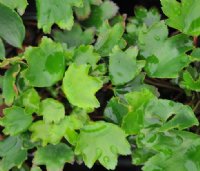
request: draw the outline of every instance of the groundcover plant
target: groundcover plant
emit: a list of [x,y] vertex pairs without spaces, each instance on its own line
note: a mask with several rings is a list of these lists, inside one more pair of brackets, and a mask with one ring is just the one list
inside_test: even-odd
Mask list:
[[[28,4],[27,0],[0,0],[0,66],[1,70],[0,85],[2,92],[0,96],[2,112],[0,118],[1,131],[0,152],[0,171],[42,171],[41,166],[45,165],[47,171],[61,171],[66,163],[84,163],[88,168],[92,168],[95,163],[99,163],[107,169],[113,170],[117,167],[118,156],[132,156],[132,165],[141,165],[143,171],[200,171],[200,132],[198,119],[200,115],[200,78],[199,73],[200,63],[200,48],[198,48],[198,37],[200,33],[200,0],[162,0],[160,9],[153,8],[147,9],[141,6],[135,7],[131,18],[119,13],[119,8],[114,1],[106,0],[36,0],[37,22],[27,21],[23,15]],[[27,28],[31,25],[38,28],[33,33],[38,35],[32,40]]]

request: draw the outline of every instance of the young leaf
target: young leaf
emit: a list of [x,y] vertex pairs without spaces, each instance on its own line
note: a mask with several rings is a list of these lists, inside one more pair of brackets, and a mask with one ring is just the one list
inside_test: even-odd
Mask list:
[[21,15],[23,15],[28,4],[27,0],[0,0],[0,4],[1,3],[7,6],[12,9],[17,9],[18,13]]
[[24,161],[26,160],[27,156],[27,151],[24,149],[22,149],[22,142],[18,137],[14,137],[10,136],[2,141],[0,141],[0,157],[2,157],[2,160],[0,162],[0,171],[10,171],[10,169],[16,166],[21,166]]
[[12,137],[12,135],[16,135],[25,131],[28,129],[32,122],[32,116],[30,114],[26,113],[24,109],[20,107],[14,106],[12,106],[12,107],[4,109],[4,118],[3,116],[0,120],[0,125],[4,127],[5,127],[3,131],[6,135],[10,134]]
[[147,89],[142,89],[141,91],[137,91],[131,92],[125,95],[125,99],[127,100],[129,107],[129,112],[123,118],[122,123],[122,127],[128,135],[129,134],[138,134],[140,130],[143,126],[143,121],[145,110],[145,108],[148,102],[152,100],[152,99],[156,97]]
[[200,15],[199,11],[200,7],[200,4],[198,0],[191,0],[189,1],[185,0],[181,0],[181,2],[180,2],[176,0],[161,0],[162,8],[162,9],[164,13],[168,18],[166,21],[166,22],[169,26],[179,30],[180,31],[184,33],[189,35],[196,36],[200,35]]
[[5,48],[2,40],[0,38],[0,60],[4,60],[5,58]]
[[39,114],[43,116],[44,121],[48,123],[55,122],[53,123],[58,123],[64,118],[65,114],[65,109],[63,104],[58,101],[51,98],[46,98],[48,99],[43,100],[40,105],[40,107]]
[[79,24],[76,24],[76,22],[70,31],[66,31],[66,30],[62,32],[63,31],[56,30],[53,32],[53,36],[56,42],[57,41],[62,43],[66,43],[69,47],[76,47],[82,45],[88,45],[92,43],[93,42],[94,34],[94,29],[90,28],[87,29],[83,31]]
[[33,114],[31,113],[37,112],[39,111],[40,97],[36,90],[32,88],[31,88],[27,90],[20,95],[19,99],[16,100],[18,105],[23,106],[21,107],[25,107],[25,111],[28,113]]
[[144,61],[136,61],[136,58],[138,53],[138,49],[136,48],[131,47],[129,48],[125,51],[120,50],[119,47],[115,47],[110,55],[109,60],[109,72],[111,79],[112,83],[115,85],[122,85],[130,81],[136,77],[140,72],[142,68],[145,64]]
[[194,80],[191,74],[187,71],[186,70],[183,74],[183,81],[180,82],[180,86],[187,89],[188,90],[190,90],[200,92],[200,78],[199,78],[196,80]]
[[76,145],[75,152],[76,155],[82,155],[84,163],[90,168],[92,167],[97,160],[107,169],[111,169],[114,170],[117,164],[117,160],[118,154],[125,155],[131,154],[130,153],[130,146],[127,140],[126,141],[126,136],[124,132],[117,126],[113,124],[104,122],[103,121],[99,121],[99,122],[90,123],[90,124],[83,127],[81,131]]
[[79,119],[76,115],[69,115],[71,116],[67,116],[58,123],[57,124],[53,123],[47,123],[43,121],[38,121],[33,123],[30,128],[29,130],[32,132],[31,138],[32,142],[40,141],[41,139],[42,143],[42,146],[46,146],[49,143],[54,144],[54,145],[59,143],[62,138],[65,137],[69,142],[70,143],[74,145],[77,139],[77,134],[75,130],[79,129],[83,127],[83,121]]
[[69,163],[73,162],[74,158],[74,155],[72,149],[67,145],[63,143],[60,143],[56,145],[46,145],[48,146],[38,148],[35,154],[34,155],[33,163],[37,165],[46,165],[47,171],[59,171],[63,169],[65,163]]
[[168,32],[168,31],[167,27],[163,21],[162,21],[147,29],[143,28],[144,30],[140,32],[139,39],[140,44],[139,45],[141,49],[141,53],[146,59],[147,64],[145,68],[145,70],[150,77],[163,78],[176,78],[181,70],[189,64],[190,60],[187,54],[185,53],[187,52],[193,48],[192,42],[191,41],[188,36],[181,34],[176,35],[169,38],[167,38]]
[[25,36],[25,28],[23,24],[22,20],[15,11],[12,10],[8,7],[0,3],[0,38],[4,39],[5,41],[13,46],[20,48],[21,48],[23,40]]
[[11,68],[7,70],[3,78],[3,92],[2,94],[5,100],[5,102],[7,105],[11,105],[13,103],[14,99],[17,95],[17,93],[18,93],[15,85],[16,77],[18,74],[20,70],[20,65],[16,64],[16,65],[11,66]]
[[109,22],[105,22],[102,26],[99,31],[99,33],[97,41],[95,45],[95,48],[100,55],[104,57],[104,56],[108,56],[115,45],[118,45],[121,39],[124,32],[124,28],[123,23],[119,23],[115,24],[112,28],[108,23]]
[[93,46],[89,45],[85,46],[81,45],[81,46],[75,49],[74,51],[73,62],[77,64],[78,65],[85,64],[89,64],[93,67],[91,68],[95,68],[97,63],[100,59],[101,58],[99,54],[95,52]]
[[100,105],[98,101],[95,96],[95,94],[102,86],[102,81],[99,79],[88,75],[89,69],[90,68],[89,65],[81,65],[77,66],[76,64],[71,64],[67,70],[65,74],[65,76],[63,80],[63,84],[62,87],[65,94],[70,103],[75,106],[86,109],[92,108],[96,108]]
[[28,80],[29,84],[35,87],[47,87],[51,86],[57,82],[58,81],[62,79],[64,73],[65,67],[65,54],[62,45],[58,43],[53,42],[51,39],[45,37],[44,39],[43,37],[41,44],[37,47],[30,47],[26,49],[25,54],[26,59],[28,64],[28,68],[25,70],[24,75],[25,79]]
[[71,30],[72,27],[74,23],[74,20],[72,8],[73,6],[80,7],[82,6],[82,0],[55,0],[57,1],[51,0],[36,0],[37,11],[38,21],[38,28],[42,28],[45,34],[46,33],[50,33],[51,29],[51,28],[54,23],[57,24],[60,28],[65,29]]

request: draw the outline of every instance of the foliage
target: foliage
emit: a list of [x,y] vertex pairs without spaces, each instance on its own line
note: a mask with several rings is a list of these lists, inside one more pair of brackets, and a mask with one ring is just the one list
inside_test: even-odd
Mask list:
[[[142,165],[142,171],[200,171],[199,155],[200,156],[199,118],[200,76],[199,71],[200,49],[196,40],[200,34],[200,4],[198,0],[160,0],[165,18],[159,13],[159,9],[153,8],[147,9],[139,6],[135,8],[133,17],[127,18],[119,13],[119,8],[115,2],[110,0],[36,0],[37,21],[30,21],[41,30],[34,34],[40,34],[33,40],[39,40],[37,46],[35,42],[27,47],[25,36],[25,28],[27,28],[27,35],[30,35],[24,13],[29,3],[25,0],[0,0],[0,87],[2,91],[0,97],[1,107],[4,113],[0,113],[1,138],[0,145],[0,171],[26,171],[41,171],[44,164],[47,171],[62,171],[66,163],[83,162],[88,168],[92,168],[94,164],[98,162],[107,169],[115,170],[120,155],[132,155],[132,165]],[[10,49],[14,49],[15,53],[11,53]]]

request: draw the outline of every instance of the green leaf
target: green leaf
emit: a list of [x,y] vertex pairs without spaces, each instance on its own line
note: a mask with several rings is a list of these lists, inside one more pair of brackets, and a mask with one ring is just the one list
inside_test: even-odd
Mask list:
[[120,125],[121,125],[123,117],[127,114],[129,109],[127,105],[123,103],[121,99],[117,97],[113,97],[108,103],[104,111],[104,115],[108,120]]
[[118,48],[120,47],[115,47],[110,55],[109,60],[109,72],[111,79],[112,83],[115,85],[122,85],[130,81],[136,77],[141,71],[142,67],[144,67],[144,61],[136,61],[136,58],[138,53],[138,49],[133,47],[128,48],[127,50],[123,52],[123,51]]
[[65,109],[63,104],[58,101],[51,98],[46,98],[48,99],[43,100],[40,105],[40,107],[39,114],[43,116],[44,121],[48,123],[55,122],[53,123],[58,123],[64,118],[65,114]]
[[152,125],[156,125],[160,126],[159,130],[161,131],[165,131],[170,130],[175,128],[180,130],[188,128],[195,125],[197,126],[200,124],[199,123],[192,110],[189,106],[181,104],[182,103],[177,103],[173,101],[160,99],[153,99],[155,100],[151,100],[145,109],[144,124],[145,127],[148,127]]
[[53,31],[53,36],[55,40],[62,43],[66,43],[69,47],[76,47],[82,45],[88,45],[92,43],[94,38],[94,29],[90,28],[87,29],[83,31],[79,24],[76,24],[76,22],[70,31],[66,31],[66,30],[62,32],[62,31],[57,30]]
[[78,65],[87,64],[89,64],[93,67],[91,68],[95,68],[97,63],[100,59],[101,58],[99,54],[94,51],[94,47],[90,45],[84,46],[85,45],[81,45],[81,46],[77,48],[74,50],[73,61],[75,63]]
[[134,17],[131,21],[132,23],[136,23],[136,19],[138,23],[138,24],[142,25],[144,24],[149,27],[153,25],[155,23],[160,21],[161,16],[159,12],[156,8],[150,8],[148,11],[146,8],[142,7],[135,7],[134,11],[135,15],[135,19]]
[[8,7],[0,3],[0,23],[1,27],[0,28],[0,38],[4,39],[5,41],[13,46],[20,48],[21,48],[23,40],[25,36],[25,28],[23,24],[22,20],[15,11],[12,10]]
[[[91,6],[91,12],[89,18],[82,23],[87,27],[94,27],[98,28],[102,26],[102,25],[105,21],[110,19],[114,17],[117,13],[119,8],[118,7],[115,3],[109,0],[103,2],[102,3],[94,4],[94,6]],[[98,17],[98,21],[97,19]],[[97,5],[99,6],[96,6]]]
[[109,19],[110,19],[116,15],[119,9],[119,8],[113,1],[107,0],[108,1],[104,1],[101,5],[100,7],[102,11],[103,17],[104,20]]
[[73,11],[72,8],[73,6],[80,7],[82,6],[82,0],[56,0],[58,1],[50,0],[36,0],[37,13],[38,19],[38,28],[42,28],[45,34],[46,33],[50,33],[52,25],[55,23],[56,24],[61,28],[64,29],[71,30],[72,27],[74,23]]
[[42,146],[46,146],[49,143],[54,144],[54,145],[59,143],[62,138],[65,137],[69,142],[70,143],[74,145],[77,139],[77,134],[75,130],[79,129],[83,127],[83,123],[82,119],[75,115],[69,115],[71,116],[67,116],[58,123],[57,124],[53,123],[47,123],[44,121],[43,120],[39,121],[33,123],[29,129],[32,133],[31,137],[31,141],[34,142],[40,141],[42,142]]
[[147,29],[143,28],[143,31],[140,32],[139,39],[140,44],[139,45],[141,49],[141,53],[144,58],[146,58],[147,66],[146,64],[145,70],[150,77],[163,78],[176,78],[181,70],[189,64],[190,60],[187,54],[185,53],[187,52],[193,48],[192,42],[189,38],[188,36],[181,34],[176,35],[169,38],[167,38],[168,32],[168,31],[167,27],[163,21],[162,21]]
[[12,9],[17,9],[18,13],[21,15],[23,15],[28,4],[27,0],[0,0],[0,4],[1,3],[7,6]]
[[64,122],[57,124],[47,123],[41,120],[41,121],[34,122],[30,127],[29,130],[32,132],[31,139],[32,142],[36,142],[41,141],[42,145],[42,146],[46,146],[49,143],[54,144],[54,145],[59,143],[63,136],[64,136],[65,132],[65,128],[66,126],[62,123]]
[[89,17],[89,16],[91,12],[90,2],[87,0],[83,0],[83,7],[79,8],[75,8],[75,12],[77,17],[79,20],[83,20]]
[[0,155],[2,158],[2,160],[0,162],[0,171],[10,171],[10,169],[16,166],[20,167],[25,160],[26,160],[27,156],[27,151],[24,149],[22,149],[22,141],[17,137],[11,137],[11,136],[1,141],[0,142]]
[[64,165],[66,162],[69,163],[73,162],[74,158],[74,155],[72,149],[67,145],[63,143],[60,143],[56,145],[48,145],[44,147],[38,148],[34,155],[33,163],[37,165],[46,165],[47,171],[59,171],[63,169]]
[[90,123],[91,124],[85,126],[81,131],[76,145],[75,152],[76,155],[81,155],[83,158],[84,163],[90,168],[92,167],[97,160],[107,169],[111,169],[114,170],[117,164],[117,160],[118,154],[125,155],[131,154],[130,153],[130,146],[127,140],[126,141],[126,136],[124,132],[117,126],[113,124],[104,122],[102,121],[98,121],[100,122],[96,122]]
[[29,84],[35,87],[47,87],[51,86],[57,82],[58,81],[62,79],[64,73],[65,67],[65,54],[62,45],[58,43],[53,42],[51,39],[44,37],[39,47],[30,47],[26,49],[25,54],[26,59],[28,64],[28,68],[26,69],[24,73],[24,77],[28,80]]
[[25,111],[28,113],[32,113],[31,114],[35,112],[38,112],[39,110],[40,101],[40,97],[38,93],[34,88],[31,88],[25,91],[20,95],[19,99],[17,99],[17,104],[23,107],[25,107]]
[[[142,169],[145,171],[153,171],[157,170],[162,171],[170,171],[174,170],[181,171],[198,171],[200,168],[200,164],[198,156],[200,155],[200,137],[197,135],[187,132],[178,131],[174,131],[174,133],[178,138],[179,136],[179,144],[176,146],[170,146],[169,144],[168,148],[172,148],[171,152],[165,153],[166,152],[161,152],[151,158],[146,162],[144,167]],[[160,143],[164,143],[164,140],[163,142],[161,141]]]
[[87,109],[90,108],[96,108],[100,106],[99,102],[98,101],[95,96],[95,94],[102,86],[102,81],[100,81],[100,79],[90,76],[88,74],[90,68],[89,65],[81,65],[77,66],[76,64],[71,64],[67,70],[65,74],[65,76],[63,80],[63,84],[62,87],[65,94],[67,98],[72,105]]
[[33,166],[30,171],[42,171],[41,168],[37,166]]
[[28,129],[32,122],[32,116],[30,114],[26,113],[24,109],[20,107],[14,106],[12,106],[12,107],[4,109],[4,118],[3,116],[0,120],[0,125],[4,127],[5,127],[3,131],[6,135],[10,134],[11,135],[16,135],[25,131]]
[[5,58],[5,48],[2,40],[0,38],[0,60],[4,60]]
[[122,124],[122,128],[124,129],[127,134],[138,134],[141,128],[142,130],[143,126],[143,122],[145,110],[145,108],[148,102],[152,100],[152,99],[156,97],[147,89],[142,89],[141,91],[137,91],[131,92],[125,95],[125,99],[127,100],[129,107],[129,112],[123,118]]
[[102,26],[99,31],[99,33],[97,41],[95,45],[95,48],[100,55],[104,57],[104,56],[108,56],[115,45],[118,45],[121,39],[124,32],[124,28],[123,23],[119,23],[115,24],[112,28],[108,23],[109,22],[105,22]]
[[186,70],[183,74],[183,79],[180,83],[180,86],[188,90],[190,90],[200,92],[200,78],[199,78],[196,80],[195,81],[191,74],[187,71]]
[[152,92],[152,93],[158,97],[159,96],[159,92],[158,92],[157,88],[151,85],[147,84],[144,83],[145,75],[144,73],[140,73],[135,79],[128,83],[124,85],[118,86],[114,88],[115,95],[120,97],[123,98],[124,96],[124,94],[135,91],[141,91],[143,89],[147,89]]
[[179,30],[180,31],[184,33],[189,35],[196,36],[200,35],[200,16],[199,11],[200,5],[198,0],[191,0],[189,1],[185,0],[181,0],[181,2],[180,2],[176,0],[161,0],[162,8],[162,9],[164,13],[168,18],[166,21],[166,22],[169,26]]
[[5,100],[5,102],[7,105],[11,105],[13,103],[14,99],[17,95],[18,92],[17,91],[15,84],[16,78],[20,70],[20,65],[16,64],[16,65],[11,66],[11,68],[10,68],[6,71],[4,76],[3,79],[3,92],[2,94]]

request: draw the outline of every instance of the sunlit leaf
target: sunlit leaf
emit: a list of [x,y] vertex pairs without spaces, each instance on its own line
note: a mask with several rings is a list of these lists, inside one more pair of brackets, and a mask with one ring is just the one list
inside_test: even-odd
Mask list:
[[65,74],[65,76],[63,80],[63,84],[62,87],[65,94],[67,98],[72,105],[87,109],[90,108],[95,108],[99,107],[100,104],[99,103],[95,96],[95,93],[102,87],[102,83],[99,79],[88,75],[89,69],[90,69],[89,65],[81,65],[71,64],[67,70]]

